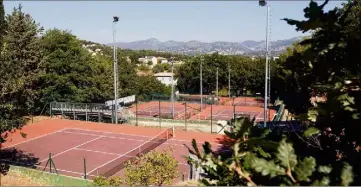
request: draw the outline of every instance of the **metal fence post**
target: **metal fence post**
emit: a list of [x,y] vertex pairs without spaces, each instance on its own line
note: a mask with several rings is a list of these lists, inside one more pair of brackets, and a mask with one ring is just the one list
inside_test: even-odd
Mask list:
[[85,113],[86,121],[88,121],[88,108],[86,103],[85,109]]
[[98,111],[98,122],[100,123],[101,122],[100,115],[100,111]]
[[213,133],[213,112],[212,107],[213,109],[212,105],[213,106],[213,102],[209,103],[212,104],[210,105],[211,115],[211,120],[210,118],[211,124],[211,133]]
[[161,102],[159,99],[159,109],[158,114],[159,122],[159,126],[161,129]]
[[185,107],[185,131],[187,131],[187,103],[186,102],[184,103]]
[[138,111],[138,97],[135,98],[136,102],[135,100],[136,104],[136,114],[135,112],[136,118],[136,126],[138,126],[138,113],[137,115]]
[[87,177],[86,166],[86,159],[85,158],[83,159],[84,163],[83,161],[84,167],[84,179],[88,178]]
[[61,108],[61,112],[62,116],[61,114],[61,119],[63,119],[63,114],[64,116],[63,111],[63,104],[62,103],[60,104]]
[[52,102],[50,102],[50,109],[49,113],[51,118],[52,118]]
[[72,107],[73,113],[73,120],[77,119],[76,118],[75,114],[75,110],[74,103]]

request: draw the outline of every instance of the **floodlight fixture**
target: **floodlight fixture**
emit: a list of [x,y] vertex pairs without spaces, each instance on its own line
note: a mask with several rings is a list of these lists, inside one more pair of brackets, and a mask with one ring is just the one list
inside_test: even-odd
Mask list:
[[268,3],[264,0],[259,0],[259,6],[266,6],[267,4]]
[[113,16],[113,22],[115,23],[119,21],[119,17],[117,16]]

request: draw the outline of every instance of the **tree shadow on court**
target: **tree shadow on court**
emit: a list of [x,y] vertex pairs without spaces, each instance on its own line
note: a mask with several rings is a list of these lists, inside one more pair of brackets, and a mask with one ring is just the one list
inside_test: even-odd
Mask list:
[[8,148],[10,149],[5,149],[0,151],[0,158],[1,165],[13,165],[27,167],[35,169],[39,162],[39,158],[35,157],[32,153],[25,153],[24,151],[16,149],[17,148]]

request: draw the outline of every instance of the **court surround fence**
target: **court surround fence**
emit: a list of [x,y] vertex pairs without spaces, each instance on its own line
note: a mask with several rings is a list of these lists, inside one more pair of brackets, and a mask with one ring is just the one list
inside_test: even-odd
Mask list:
[[[243,105],[246,101],[249,103],[258,103],[264,102],[258,98],[238,98],[218,97],[205,95],[202,99],[203,105],[200,104],[200,96],[194,96],[182,95],[174,97],[174,104],[169,96],[154,94],[135,98],[135,103],[125,106],[118,107],[118,123],[121,124],[123,123],[140,126],[161,127],[169,127],[174,126],[178,130],[195,131],[213,133],[218,133],[225,127],[219,124],[233,119],[235,115],[240,115],[249,114],[251,118],[255,117],[257,123],[263,121],[263,108],[256,105],[251,107],[248,103]],[[79,120],[114,123],[114,107],[99,103],[76,103],[52,102],[50,105],[50,116],[58,115],[62,118],[66,118],[75,120]],[[279,110],[276,116],[269,116],[269,121],[282,119]],[[281,103],[276,109],[285,107]]]

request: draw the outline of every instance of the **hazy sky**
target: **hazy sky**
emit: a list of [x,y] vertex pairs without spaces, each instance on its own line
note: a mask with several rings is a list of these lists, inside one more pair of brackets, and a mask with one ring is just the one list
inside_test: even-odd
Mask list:
[[[156,38],[162,41],[172,40],[181,41],[198,40],[207,42],[216,41],[232,41],[237,42],[247,40],[265,40],[266,7],[258,7],[258,1],[194,1],[104,1],[32,1],[4,1],[6,13],[10,13],[14,7],[21,3],[23,7],[23,11],[32,15],[34,19],[46,29],[55,28],[71,30],[76,35],[80,38],[101,43],[112,43],[112,23],[114,15],[119,16],[119,21],[117,25],[117,41],[130,41],[141,40],[151,38]],[[303,19],[303,10],[310,1],[270,1],[268,2],[271,7],[271,40],[286,39],[302,35],[302,33],[296,32],[294,27],[288,25],[282,18]],[[340,6],[343,1],[333,1],[328,4],[327,9],[333,8],[336,6]]]

